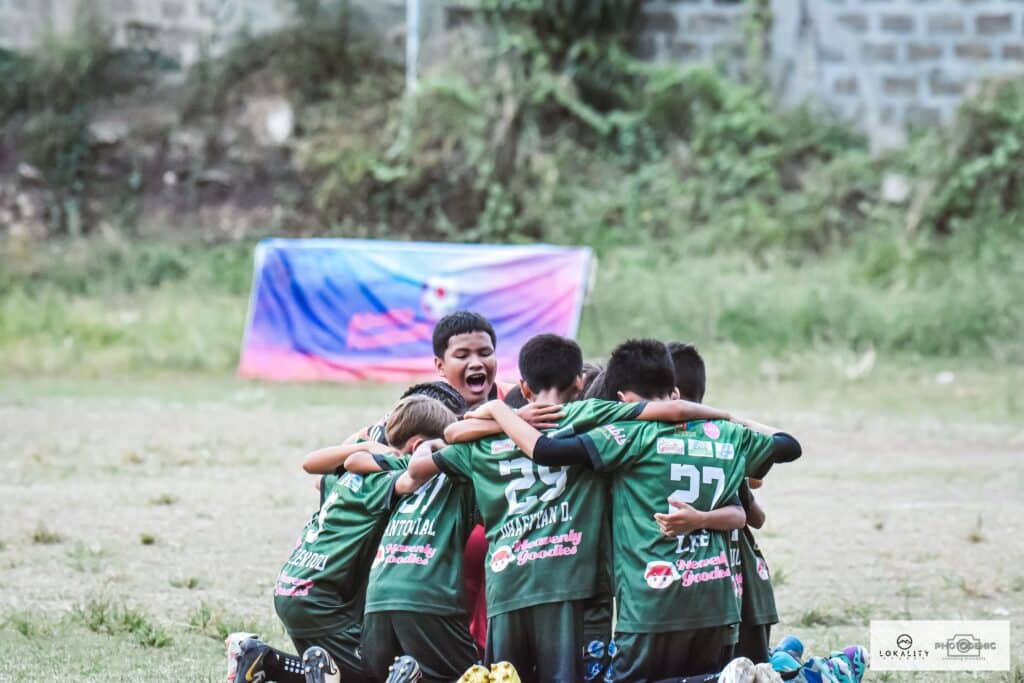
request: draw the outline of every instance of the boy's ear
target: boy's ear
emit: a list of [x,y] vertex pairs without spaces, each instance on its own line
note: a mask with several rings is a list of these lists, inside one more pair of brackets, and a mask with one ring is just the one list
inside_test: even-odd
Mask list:
[[585,380],[583,375],[579,374],[574,381],[575,396],[582,397],[584,389]]
[[518,382],[519,386],[524,398],[528,401],[532,401],[533,397],[533,392],[529,389],[528,385],[525,380],[521,379]]
[[445,377],[443,368],[444,364],[443,358],[435,356],[434,359],[435,367],[437,371],[440,376]]
[[405,446],[402,450],[403,453],[408,454],[413,453],[425,440],[425,436],[417,435],[412,437],[406,442]]
[[680,392],[678,388],[679,387],[674,387],[672,392],[670,396],[672,400],[678,400],[680,397]]
[[621,391],[616,391],[619,402],[626,402],[625,392]]

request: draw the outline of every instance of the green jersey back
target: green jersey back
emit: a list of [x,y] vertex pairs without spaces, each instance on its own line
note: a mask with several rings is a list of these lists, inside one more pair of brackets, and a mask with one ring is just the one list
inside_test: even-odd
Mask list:
[[408,457],[377,457],[378,464],[390,470],[365,476],[351,473],[325,475],[321,482],[321,505],[303,530],[290,557],[282,567],[275,586],[275,607],[290,634],[294,636],[318,635],[337,627],[345,617],[346,604],[358,596],[365,584],[373,551],[377,544],[388,516],[388,504],[395,476],[407,465]]
[[[606,488],[592,469],[585,467],[547,467],[537,465],[503,435],[470,443],[450,445],[434,455],[438,467],[455,479],[472,482],[489,545],[486,567],[488,617],[539,604],[584,599],[594,594],[596,571],[600,562],[601,523],[607,504]],[[564,404],[558,432],[569,435],[618,420],[634,419],[643,410],[644,404],[588,400]]]
[[743,593],[742,598],[741,615],[743,623],[754,625],[773,624],[779,621],[770,578],[770,572],[750,527],[746,526],[738,534],[738,546],[740,557]]
[[464,583],[462,570],[464,547],[473,525],[473,490],[469,482],[455,481],[441,472],[412,495],[396,502],[373,560],[366,597],[365,612],[396,611],[411,611],[444,616],[465,614],[462,592]]
[[662,535],[653,514],[673,511],[667,500],[672,498],[709,512],[734,497],[746,472],[759,470],[771,456],[773,440],[734,423],[719,421],[701,421],[677,425],[647,422],[625,422],[604,426],[582,437],[599,469],[612,473],[612,507],[613,557],[618,610],[617,632],[650,633],[705,628],[739,622],[738,585],[730,566],[727,532],[701,530],[672,539]]

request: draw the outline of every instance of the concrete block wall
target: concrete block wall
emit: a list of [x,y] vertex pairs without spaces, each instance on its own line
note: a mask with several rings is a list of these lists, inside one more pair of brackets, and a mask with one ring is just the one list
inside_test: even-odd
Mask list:
[[257,32],[281,25],[289,19],[291,6],[286,0],[0,0],[0,46],[22,50],[26,50],[38,45],[50,34],[65,34],[73,28],[78,11],[84,6],[97,13],[110,25],[119,44],[160,50],[186,66],[195,62],[204,46],[213,49],[224,46],[229,37],[243,29]]
[[[766,66],[782,103],[817,101],[869,129],[951,121],[961,99],[981,78],[1024,73],[1024,0],[770,0],[773,20]],[[164,50],[186,66],[195,60],[204,46],[216,51],[243,28],[257,32],[288,22],[293,4],[287,0],[0,0],[0,46],[26,50],[38,44],[49,31],[69,31],[79,2],[87,2],[108,18],[120,43]],[[646,58],[689,64],[715,64],[736,75],[747,67],[744,27],[749,0],[646,0],[637,50]],[[472,14],[472,0],[420,0],[424,42],[431,38],[444,39],[444,13]],[[404,0],[353,0],[371,14],[387,36],[404,29]],[[394,42],[385,47],[401,58],[401,46]]]
[[[773,26],[770,41],[770,71],[779,99],[785,102],[818,101],[865,127],[947,123],[953,119],[960,100],[982,78],[1024,74],[1024,3],[1019,0],[771,0]],[[743,22],[750,5],[740,0],[648,0],[644,10],[644,33],[640,42],[641,55],[686,64],[717,64],[734,73],[742,69],[745,56]]]

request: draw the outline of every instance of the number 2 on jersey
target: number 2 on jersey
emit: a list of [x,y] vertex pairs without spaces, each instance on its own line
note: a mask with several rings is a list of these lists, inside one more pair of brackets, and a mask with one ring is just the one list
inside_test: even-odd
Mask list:
[[[715,483],[715,491],[708,509],[714,509],[720,498],[725,484],[725,474],[722,468],[716,467],[705,467],[699,470],[696,466],[689,464],[680,464],[672,463],[670,477],[673,482],[680,481],[686,481],[686,488],[674,490],[670,498],[690,505],[699,499],[701,483],[708,484]],[[669,504],[669,513],[675,509]]]
[[[498,461],[500,476],[508,476],[516,472],[522,475],[509,483],[505,490],[505,496],[509,506],[509,514],[516,515],[526,513],[539,501],[544,502],[549,502],[559,497],[565,489],[567,477],[566,469],[561,467],[553,468],[537,465],[527,457],[520,457],[515,459]],[[540,496],[534,495],[527,495],[520,500],[516,492],[528,491],[536,482],[538,476],[548,488]]]

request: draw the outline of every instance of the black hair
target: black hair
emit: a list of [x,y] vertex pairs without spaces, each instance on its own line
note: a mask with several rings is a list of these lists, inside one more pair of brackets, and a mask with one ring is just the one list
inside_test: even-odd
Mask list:
[[605,371],[601,370],[589,383],[584,390],[583,395],[583,399],[599,399],[617,401],[618,397],[614,395],[608,396],[605,391]]
[[520,351],[518,362],[520,374],[532,393],[553,389],[561,391],[566,389],[581,375],[583,366],[582,352],[576,341],[554,334],[542,334],[530,338]]
[[667,347],[673,362],[675,379],[675,385],[679,390],[681,398],[696,402],[702,402],[706,388],[706,370],[704,361],[696,347],[691,344],[680,342],[669,342]]
[[445,381],[436,381],[412,385],[401,395],[402,399],[412,395],[422,395],[437,400],[456,415],[461,417],[468,409],[467,403],[457,390]]
[[476,332],[484,332],[489,335],[492,345],[496,346],[496,337],[492,325],[485,317],[477,313],[469,311],[457,311],[441,318],[434,328],[432,338],[433,350],[436,357],[443,358],[451,337],[460,334]]
[[671,357],[664,343],[651,339],[632,339],[621,344],[612,352],[604,374],[604,386],[602,392],[605,396],[615,396],[622,391],[632,391],[646,399],[662,398],[672,394],[674,387],[674,372]]
[[520,387],[517,385],[506,393],[503,399],[504,403],[512,408],[517,409],[529,404],[522,392]]

